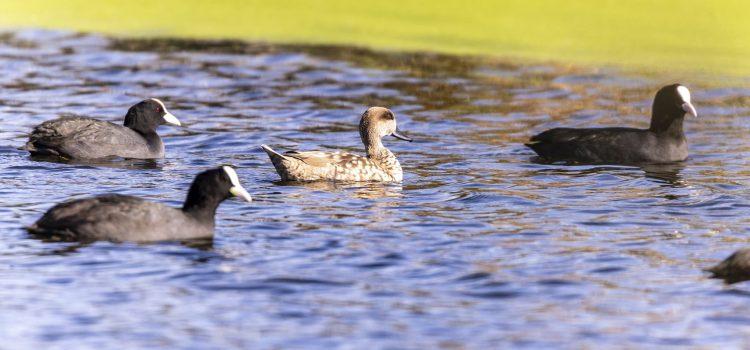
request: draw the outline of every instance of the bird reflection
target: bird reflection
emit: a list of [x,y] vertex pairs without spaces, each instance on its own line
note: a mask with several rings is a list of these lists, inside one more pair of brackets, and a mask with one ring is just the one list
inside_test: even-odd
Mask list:
[[30,160],[64,164],[79,166],[104,167],[110,168],[121,169],[159,170],[163,169],[164,164],[156,159],[125,159],[118,157],[103,158],[88,160],[78,160],[64,159],[54,156],[34,155],[36,156],[30,156]]
[[[30,238],[39,240],[46,243],[54,243],[59,245],[52,249],[43,251],[39,253],[40,256],[59,255],[64,256],[76,253],[81,249],[91,246],[94,242],[63,242],[57,239],[43,238],[39,238],[35,236],[29,236]],[[140,245],[171,244],[179,244],[185,247],[202,251],[212,251],[214,247],[214,242],[213,238],[198,238],[198,239],[175,241],[162,241],[146,243],[137,243]]]
[[402,190],[402,185],[398,183],[380,183],[358,182],[322,181],[300,182],[294,181],[278,181],[273,184],[281,186],[300,186],[319,191],[332,192],[339,192],[344,191],[351,194],[354,198],[367,199],[398,198],[403,197]]
[[[554,168],[546,168],[533,171],[538,174],[579,175],[583,175],[599,173],[609,171],[615,171],[632,168],[632,166],[624,165],[603,165],[575,163],[555,162],[549,162],[537,157],[531,159],[535,164],[555,166]],[[680,173],[685,167],[684,162],[673,162],[675,163],[651,164],[644,164],[636,165],[637,168],[643,171],[646,178],[658,183],[673,187],[687,187]]]
[[658,183],[664,184],[671,187],[683,187],[687,186],[680,173],[685,167],[684,163],[678,162],[679,163],[649,164],[640,166],[641,170],[643,170],[646,178],[650,179]]

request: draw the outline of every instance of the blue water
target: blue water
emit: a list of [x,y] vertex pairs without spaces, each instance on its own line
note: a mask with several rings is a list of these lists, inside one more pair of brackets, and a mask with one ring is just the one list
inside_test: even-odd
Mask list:
[[[0,35],[0,307],[0,349],[112,349],[135,348],[231,349],[332,349],[651,348],[655,347],[740,348],[750,347],[750,284],[725,285],[701,271],[748,243],[750,194],[750,89],[728,86],[707,86],[683,76],[701,117],[686,122],[691,158],[683,164],[651,167],[546,165],[533,162],[533,153],[520,144],[535,132],[558,126],[647,125],[653,93],[668,82],[657,77],[547,65],[517,65],[441,56],[393,54],[356,49],[171,41],[111,40],[100,36],[41,31],[22,31]],[[223,163],[235,164],[253,203],[228,200],[219,208],[215,239],[204,245],[95,243],[88,245],[43,242],[29,237],[23,229],[57,201],[109,192],[136,195],[179,207],[195,173]],[[34,161],[18,149],[34,125],[67,113],[88,115],[120,123],[129,106],[147,97],[161,98],[186,128],[160,127],[167,149],[166,160],[76,165]],[[282,184],[259,144],[281,148],[363,150],[356,129],[359,116],[370,105],[388,106],[395,112],[401,129],[416,140],[411,144],[388,138],[385,143],[400,159],[406,175],[403,184]]]

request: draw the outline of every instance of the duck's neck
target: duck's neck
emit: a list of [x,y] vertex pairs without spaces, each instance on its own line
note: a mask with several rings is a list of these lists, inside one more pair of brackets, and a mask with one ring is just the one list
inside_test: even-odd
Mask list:
[[684,138],[684,133],[683,126],[684,116],[672,117],[674,116],[664,116],[660,118],[652,117],[651,124],[649,130],[657,134],[677,138]]
[[402,177],[402,169],[398,160],[394,154],[385,147],[384,147],[380,138],[367,138],[363,137],[363,142],[365,143],[366,153],[367,157],[378,165],[396,181],[401,181]]
[[378,160],[387,158],[391,157],[396,158],[382,143],[381,138],[377,134],[371,133],[362,133],[361,135],[363,143],[365,147],[367,157],[374,160]]
[[375,159],[379,158],[381,154],[385,154],[382,152],[390,152],[383,145],[380,138],[374,137],[363,137],[363,141],[366,151],[367,157],[370,158],[375,158]]

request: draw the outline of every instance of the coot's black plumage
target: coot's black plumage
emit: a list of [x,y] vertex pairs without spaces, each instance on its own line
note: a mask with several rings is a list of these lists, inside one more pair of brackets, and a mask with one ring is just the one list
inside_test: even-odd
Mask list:
[[718,264],[705,270],[712,273],[712,277],[724,279],[728,283],[735,283],[747,280],[750,280],[750,248],[745,248],[737,251]]
[[231,196],[237,196],[251,202],[251,197],[240,184],[236,173],[231,167],[225,166],[206,171],[197,175],[190,188],[183,206],[179,209],[152,202],[136,197],[111,194],[69,201],[56,205],[46,212],[38,221],[28,228],[29,232],[37,237],[71,241],[93,241],[98,240],[144,242],[170,240],[183,240],[212,237],[214,230],[214,218],[216,210],[220,203]]
[[34,155],[46,155],[57,156],[70,159],[92,159],[116,156],[127,158],[151,159],[164,157],[164,144],[156,132],[156,128],[160,125],[165,124],[181,125],[177,118],[170,114],[162,102],[157,99],[147,99],[131,107],[126,114],[123,126],[108,122],[84,117],[64,117],[44,122],[34,128],[24,148]]
[[648,129],[624,128],[620,127],[606,128],[585,128],[581,129],[565,128],[557,128],[545,131],[532,137],[526,145],[544,159],[554,161],[575,161],[589,163],[607,163],[626,164],[649,163],[665,163],[685,160],[688,155],[687,143],[683,129],[683,120],[686,113],[697,118],[697,112],[691,103],[689,90],[679,83],[662,87],[657,93],[653,103],[651,124]]

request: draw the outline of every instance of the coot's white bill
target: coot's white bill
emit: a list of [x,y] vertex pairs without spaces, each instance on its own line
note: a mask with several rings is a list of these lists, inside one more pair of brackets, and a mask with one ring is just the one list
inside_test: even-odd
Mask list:
[[243,188],[239,181],[238,176],[235,170],[231,167],[227,166],[222,166],[223,170],[225,171],[229,178],[233,186],[230,189],[230,193],[235,196],[243,199],[248,202],[252,201],[251,195]]
[[684,111],[694,117],[698,117],[697,111],[696,110],[693,105],[689,102],[684,102],[681,107]]

